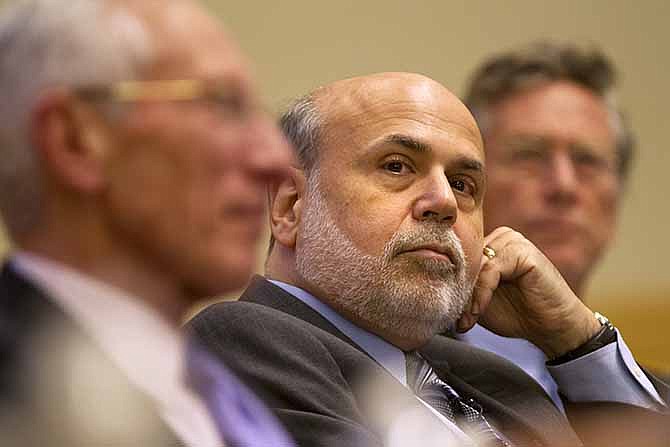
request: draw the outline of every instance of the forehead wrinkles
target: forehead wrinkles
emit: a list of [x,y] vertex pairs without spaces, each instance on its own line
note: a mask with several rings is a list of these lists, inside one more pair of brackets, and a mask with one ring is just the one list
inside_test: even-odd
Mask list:
[[374,136],[375,129],[379,127],[379,138],[390,130],[403,131],[405,126],[413,128],[408,130],[422,131],[431,128],[450,134],[456,134],[472,141],[478,148],[482,147],[481,136],[474,120],[465,107],[455,98],[450,98],[442,88],[437,88],[438,84],[431,85],[426,82],[404,85],[397,82],[395,86],[390,82],[382,88],[364,85],[348,90],[324,89],[316,99],[324,121],[322,132],[322,141],[324,145],[335,142],[340,143],[371,132]]
[[556,82],[521,91],[506,98],[488,108],[487,112],[489,119],[487,133],[492,133],[502,127],[510,128],[519,131],[537,131],[539,125],[544,133],[570,137],[575,136],[575,130],[579,131],[579,136],[588,140],[599,139],[601,144],[614,150],[616,130],[612,125],[610,112],[602,98],[595,95],[586,89],[569,83]]

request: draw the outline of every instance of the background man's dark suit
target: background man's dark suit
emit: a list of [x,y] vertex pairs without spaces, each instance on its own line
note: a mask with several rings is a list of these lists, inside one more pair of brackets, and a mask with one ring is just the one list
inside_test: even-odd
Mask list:
[[48,446],[63,447],[122,446],[127,447],[175,446],[182,445],[160,419],[152,403],[133,387],[123,375],[91,342],[79,327],[55,305],[48,298],[46,293],[20,275],[7,263],[0,274],[0,438],[2,445],[17,447],[38,447]]
[[[411,393],[365,353],[352,341],[321,316],[296,298],[262,278],[256,277],[239,302],[228,302],[214,305],[197,316],[190,324],[197,337],[220,356],[273,408],[301,446],[333,446],[382,444],[381,437],[396,412],[380,415],[371,406],[365,385],[372,383],[385,393],[384,410],[407,405],[423,409]],[[518,445],[579,445],[579,441],[562,416],[537,384],[518,368],[501,358],[460,342],[443,337],[436,337],[422,352],[440,376],[463,396],[474,398],[482,404],[488,417]],[[397,396],[398,402],[391,402],[390,396]],[[225,346],[218,344],[222,339],[227,341]],[[426,408],[425,415],[433,417]]]

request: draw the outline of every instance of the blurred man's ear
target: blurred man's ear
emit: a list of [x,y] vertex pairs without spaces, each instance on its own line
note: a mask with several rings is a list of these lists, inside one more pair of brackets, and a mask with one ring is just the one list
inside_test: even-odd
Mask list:
[[294,248],[297,240],[297,233],[302,213],[305,189],[305,176],[303,170],[296,168],[291,168],[290,173],[285,179],[277,184],[271,186],[270,191],[270,224],[272,235],[276,242],[288,248]]
[[84,192],[94,192],[104,183],[104,161],[107,154],[106,141],[103,134],[104,130],[100,116],[92,106],[79,100],[66,92],[53,92],[41,97],[32,113],[30,133],[31,141],[45,170],[45,174],[63,187],[70,188]]

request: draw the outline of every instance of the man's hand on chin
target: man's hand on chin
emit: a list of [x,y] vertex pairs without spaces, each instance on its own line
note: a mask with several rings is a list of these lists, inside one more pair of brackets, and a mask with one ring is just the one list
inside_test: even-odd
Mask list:
[[537,345],[551,360],[578,347],[590,339],[599,331],[601,326],[591,310],[575,295],[553,264],[528,240],[520,233],[506,227],[499,227],[485,238],[480,272],[474,288],[471,305],[458,322],[458,331],[465,332],[477,322],[499,335],[525,339]]

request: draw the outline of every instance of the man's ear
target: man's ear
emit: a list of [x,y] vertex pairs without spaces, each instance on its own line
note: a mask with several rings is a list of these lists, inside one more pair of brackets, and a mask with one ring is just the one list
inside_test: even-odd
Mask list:
[[43,163],[48,176],[65,187],[85,192],[94,192],[105,182],[104,170],[104,160],[107,153],[106,140],[103,134],[104,127],[100,117],[91,106],[64,92],[54,92],[46,95],[40,99],[32,114],[30,134],[31,140]]
[[289,174],[280,182],[271,186],[270,191],[270,228],[275,241],[289,248],[294,248],[296,243],[298,228],[301,218],[304,201],[305,185],[305,178],[304,171],[298,168],[292,167]]

